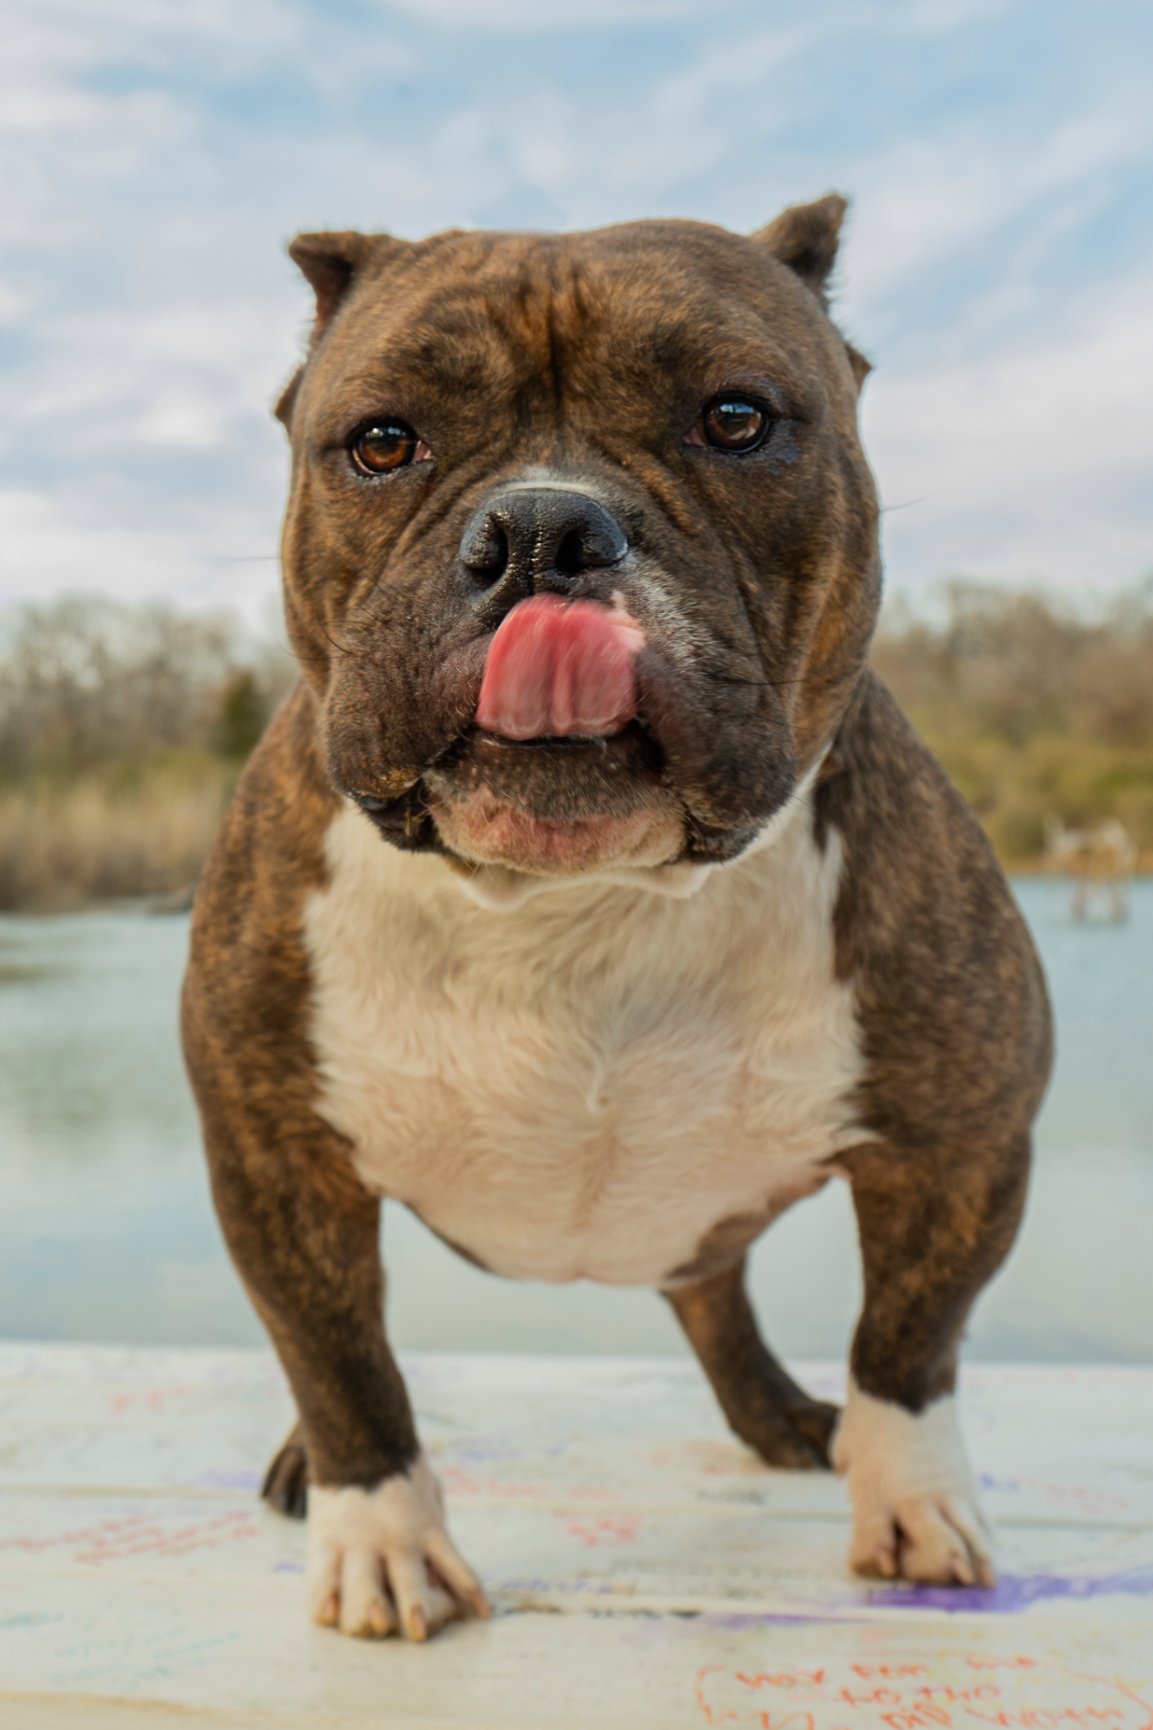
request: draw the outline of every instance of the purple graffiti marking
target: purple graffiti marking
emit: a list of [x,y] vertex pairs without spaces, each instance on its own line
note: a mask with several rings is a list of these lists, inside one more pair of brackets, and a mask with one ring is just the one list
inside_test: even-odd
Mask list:
[[261,1476],[258,1472],[247,1470],[211,1470],[193,1480],[195,1487],[231,1490],[258,1491],[261,1484]]
[[1075,1578],[1053,1574],[1004,1575],[992,1590],[966,1589],[908,1584],[881,1587],[868,1594],[868,1605],[910,1609],[929,1609],[957,1613],[1020,1613],[1035,1603],[1047,1600],[1083,1600],[1106,1596],[1153,1597],[1153,1567],[1143,1566],[1114,1574],[1093,1578]]

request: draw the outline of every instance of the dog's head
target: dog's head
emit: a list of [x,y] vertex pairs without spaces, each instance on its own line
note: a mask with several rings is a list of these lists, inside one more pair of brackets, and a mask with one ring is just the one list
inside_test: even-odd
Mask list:
[[829,743],[862,668],[879,596],[876,500],[856,430],[856,397],[866,366],[829,321],[824,298],[845,204],[835,196],[789,210],[751,239],[695,222],[654,221],[565,236],[449,232],[418,244],[353,233],[302,235],[289,250],[317,293],[312,349],[277,409],[292,434],[293,474],[283,544],[288,620],[296,651],[322,702],[329,774],[396,845],[547,875],[736,857],[755,839]]

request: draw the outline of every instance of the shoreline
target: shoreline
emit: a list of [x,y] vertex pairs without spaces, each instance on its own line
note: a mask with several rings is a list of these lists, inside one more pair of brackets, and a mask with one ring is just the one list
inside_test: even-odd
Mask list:
[[[44,897],[16,906],[0,907],[0,922],[9,919],[42,919],[76,917],[104,913],[137,913],[160,917],[191,913],[196,885],[189,884],[173,891],[154,893],[150,892],[86,899]],[[1078,881],[1077,876],[1042,859],[1009,864],[1001,861],[1001,867],[1010,882],[1047,880],[1066,884],[1072,892]],[[1153,878],[1153,855],[1144,855],[1127,882],[1139,882]],[[1094,887],[1108,889],[1110,879],[1095,881]]]

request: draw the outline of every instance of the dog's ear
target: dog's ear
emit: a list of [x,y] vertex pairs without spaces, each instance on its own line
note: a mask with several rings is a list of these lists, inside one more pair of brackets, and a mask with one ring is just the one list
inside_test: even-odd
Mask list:
[[410,244],[385,233],[365,234],[354,230],[300,234],[289,244],[288,253],[312,287],[316,297],[316,315],[313,336],[314,341],[319,337],[350,287],[356,275],[375,270],[386,261],[394,261],[413,250]]
[[350,285],[355,273],[366,261],[373,248],[373,237],[354,231],[299,234],[289,245],[287,252],[312,287],[316,297],[316,311],[313,340],[319,337]]
[[863,388],[866,378],[873,369],[872,364],[863,353],[850,342],[846,340],[844,344],[856,384],[858,395]]
[[299,365],[273,406],[273,414],[291,434],[293,409],[304,374],[304,365]]
[[[315,347],[331,318],[348,291],[356,274],[372,267],[383,257],[404,248],[406,244],[385,234],[365,234],[355,231],[334,231],[300,234],[290,244],[287,252],[313,289],[316,298],[315,317],[310,339],[310,350]],[[292,411],[304,372],[302,365],[296,371],[275,405],[274,414],[287,428],[291,429]]]
[[848,201],[839,194],[831,193],[811,203],[789,207],[765,227],[757,231],[753,237],[796,274],[823,304],[827,304],[829,278],[836,259],[839,239]]

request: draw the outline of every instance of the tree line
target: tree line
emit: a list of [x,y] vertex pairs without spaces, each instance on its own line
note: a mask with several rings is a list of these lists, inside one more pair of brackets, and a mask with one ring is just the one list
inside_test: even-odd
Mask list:
[[1034,863],[1044,854],[1047,825],[1056,821],[1082,827],[1112,819],[1124,824],[1153,864],[1153,584],[1151,578],[1094,615],[1082,614],[1039,592],[1009,592],[962,581],[946,586],[938,615],[925,619],[895,608],[888,614],[874,650],[874,664],[975,809],[1004,860],[1011,865]]
[[15,608],[0,631],[0,782],[67,779],[181,752],[243,760],[257,741],[271,711],[294,677],[290,659],[264,642],[251,641],[229,617],[189,615],[160,604],[129,605],[95,597],[76,597]]
[[[249,635],[227,617],[190,615],[160,604],[132,605],[94,598],[67,598],[19,607],[0,617],[0,907],[68,905],[108,896],[172,894],[193,881],[242,765],[296,674],[287,649]],[[1153,579],[1091,617],[1038,592],[1008,592],[961,581],[945,586],[930,610],[887,609],[872,662],[972,804],[1006,864],[1028,867],[1043,856],[1047,823],[1089,824],[1111,818],[1123,822],[1153,864]]]

